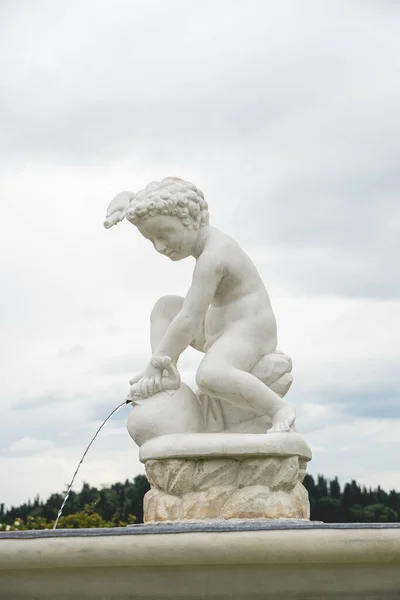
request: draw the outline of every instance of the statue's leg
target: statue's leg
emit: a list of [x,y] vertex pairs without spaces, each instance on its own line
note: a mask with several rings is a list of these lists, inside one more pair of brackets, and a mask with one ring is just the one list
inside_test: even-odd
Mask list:
[[[184,299],[180,296],[169,295],[160,298],[155,304],[152,310],[150,318],[151,328],[150,337],[152,353],[154,352],[162,340],[171,322],[180,311],[182,307]],[[205,344],[204,325],[197,331],[193,340],[190,345],[196,349],[202,352]]]
[[294,408],[263,383],[255,376],[248,372],[254,360],[254,350],[251,341],[247,342],[240,332],[230,332],[224,334],[211,346],[200,365],[196,375],[196,381],[199,388],[202,392],[239,406],[248,406],[258,415],[268,415],[272,422],[272,431],[290,431],[295,421],[295,412]]

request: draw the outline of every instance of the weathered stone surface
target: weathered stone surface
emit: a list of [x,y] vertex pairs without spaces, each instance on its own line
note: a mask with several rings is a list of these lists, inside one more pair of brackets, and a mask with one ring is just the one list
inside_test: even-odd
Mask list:
[[302,506],[297,497],[289,493],[281,491],[274,491],[269,497],[266,503],[264,517],[274,519],[281,518],[300,518],[304,511]]
[[151,486],[170,494],[176,495],[180,497],[186,493],[192,491],[194,475],[196,468],[196,461],[190,460],[171,459],[167,461],[150,461],[146,462],[146,473]]
[[225,458],[225,459],[200,460],[196,461],[196,470],[192,487],[193,490],[207,490],[215,486],[236,486],[237,477],[240,465],[239,461]]
[[165,467],[164,461],[150,460],[146,462],[146,475],[151,487],[156,489],[165,491],[168,476],[168,472]]
[[220,518],[221,512],[229,497],[233,494],[235,490],[233,487],[225,486],[217,486],[206,491],[194,492],[186,495],[182,500],[181,519],[199,519]]
[[303,458],[299,457],[299,468],[298,479],[301,483],[305,480],[304,479],[306,473],[307,463]]
[[299,460],[297,456],[293,456],[285,458],[281,457],[277,458],[273,457],[264,458],[252,457],[241,461],[238,477],[238,487],[242,487],[254,485],[262,485],[267,486],[274,490],[277,489],[288,490],[292,489],[298,480]]
[[146,470],[152,489],[146,494],[144,504],[145,522],[215,519],[287,518],[292,519],[309,519],[309,505],[307,492],[300,481],[299,456],[265,456],[250,458],[197,458],[150,460],[146,462]]
[[276,490],[289,491],[295,486],[298,480],[299,466],[299,461],[297,456],[291,456],[293,457],[284,458],[280,460],[279,467],[276,473],[273,481],[270,486],[272,490]]
[[250,486],[236,491],[224,507],[221,516],[226,519],[237,518],[245,519],[250,518],[259,518],[264,516],[266,503],[271,493],[269,488],[265,486]]
[[144,502],[145,521],[158,522],[180,520],[180,514],[181,500],[179,497],[167,494],[157,490],[151,490],[145,495]]
[[298,482],[295,487],[292,491],[291,494],[298,499],[298,507],[302,506],[301,514],[298,518],[310,519],[310,507],[308,493],[306,489],[302,483]]
[[280,460],[279,458],[270,457],[268,461],[263,457],[253,457],[242,460],[241,462],[237,484],[238,488],[257,485],[265,486],[269,487],[274,479],[279,470]]
[[145,514],[144,520],[152,522],[156,521],[156,506],[158,495],[161,493],[155,489],[151,489],[146,493],[144,497],[143,504],[144,516]]

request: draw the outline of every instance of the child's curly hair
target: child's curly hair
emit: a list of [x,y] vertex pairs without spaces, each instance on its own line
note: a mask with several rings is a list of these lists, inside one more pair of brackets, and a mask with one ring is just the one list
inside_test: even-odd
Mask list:
[[130,204],[125,216],[131,223],[136,224],[149,218],[158,215],[176,216],[180,219],[185,227],[196,230],[203,226],[208,224],[209,218],[208,205],[201,190],[191,183],[175,177],[168,177],[159,182],[151,182],[142,190],[136,194]]

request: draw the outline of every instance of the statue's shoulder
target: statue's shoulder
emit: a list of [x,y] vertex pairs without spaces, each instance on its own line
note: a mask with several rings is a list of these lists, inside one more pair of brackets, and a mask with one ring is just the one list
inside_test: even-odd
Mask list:
[[221,254],[226,255],[235,248],[239,248],[238,243],[230,236],[224,232],[218,229],[213,227],[210,231],[208,235],[207,245],[205,251],[215,255]]
[[222,271],[227,261],[228,251],[228,246],[223,243],[222,239],[216,238],[209,240],[207,245],[199,257],[196,262],[196,271],[208,271],[215,272]]

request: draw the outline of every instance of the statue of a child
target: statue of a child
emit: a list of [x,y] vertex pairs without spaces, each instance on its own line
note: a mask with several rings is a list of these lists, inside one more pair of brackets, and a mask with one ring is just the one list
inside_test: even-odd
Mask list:
[[175,365],[183,351],[190,345],[205,354],[196,373],[196,381],[201,393],[225,403],[247,408],[255,415],[267,415],[272,425],[268,432],[287,432],[293,429],[295,418],[295,409],[281,397],[291,383],[279,394],[261,380],[253,371],[269,355],[276,352],[277,338],[276,323],[267,291],[252,261],[234,240],[209,224],[208,206],[201,191],[192,184],[177,178],[168,177],[160,182],[154,182],[138,193],[122,192],[110,203],[104,225],[109,228],[125,218],[135,225],[143,236],[151,241],[158,252],[177,262],[192,255],[196,260],[192,283],[186,297],[166,296],[157,301],[151,315],[151,344],[153,357],[145,371],[131,380],[131,395],[150,396],[165,389],[168,385],[163,383],[163,357],[169,357]]

